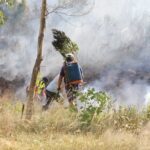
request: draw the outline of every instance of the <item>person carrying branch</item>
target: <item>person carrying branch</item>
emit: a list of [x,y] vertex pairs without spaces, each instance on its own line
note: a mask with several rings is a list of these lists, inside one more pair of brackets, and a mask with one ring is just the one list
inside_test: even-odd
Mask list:
[[76,98],[77,94],[78,91],[80,86],[83,82],[83,72],[80,66],[76,60],[75,59],[74,55],[71,53],[67,54],[66,55],[65,60],[63,65],[61,69],[58,81],[58,91],[60,91],[62,83],[63,79],[64,80],[66,92],[67,96],[70,106],[73,106],[73,100]]

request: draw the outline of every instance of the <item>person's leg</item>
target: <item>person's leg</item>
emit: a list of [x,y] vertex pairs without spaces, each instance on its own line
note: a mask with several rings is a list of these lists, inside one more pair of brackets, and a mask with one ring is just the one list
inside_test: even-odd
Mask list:
[[54,100],[58,99],[58,94],[56,93],[50,92],[46,90],[46,97],[47,101],[45,105],[43,105],[43,109],[46,110],[50,107],[49,106],[53,101]]
[[69,106],[72,106],[73,104],[72,100],[73,101],[72,93],[72,89],[71,86],[66,86],[66,91],[67,97],[69,104]]
[[71,85],[67,87],[66,86],[66,91],[69,104],[71,107],[74,106],[74,103],[73,103],[77,96],[78,88],[79,90],[78,85]]
[[41,109],[46,110],[47,110],[50,104],[51,102],[52,104],[53,97],[53,93],[50,92],[46,90],[46,104],[42,106],[44,107]]

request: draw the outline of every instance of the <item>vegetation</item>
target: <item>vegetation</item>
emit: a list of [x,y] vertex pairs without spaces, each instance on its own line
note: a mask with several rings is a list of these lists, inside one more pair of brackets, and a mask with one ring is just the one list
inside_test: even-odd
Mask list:
[[[7,18],[3,10],[0,9],[0,26],[4,25],[6,20],[7,20]],[[14,5],[15,1],[13,0],[0,0],[0,5],[6,5],[10,7]]]
[[[25,12],[22,10],[24,10],[26,2],[25,4],[25,0],[23,0],[19,3],[15,0],[0,0],[0,27],[5,24],[8,19],[9,21],[9,19],[8,13],[6,13],[7,10],[7,12],[11,11],[12,11],[11,14],[14,15],[15,18],[17,16],[22,14],[19,12]],[[22,11],[20,11],[21,9]]]
[[95,89],[88,89],[88,91],[84,93],[80,93],[79,96],[80,101],[83,103],[84,103],[84,107],[80,114],[80,120],[83,126],[86,125],[84,126],[89,126],[94,118],[101,114],[107,107],[108,109],[108,107],[110,103],[110,98],[105,92],[101,92],[101,91],[96,92]]
[[65,54],[70,53],[74,53],[79,50],[79,49],[76,43],[72,42],[69,37],[67,37],[65,33],[61,31],[54,29],[52,30],[53,34],[54,40],[52,43],[56,50],[57,51],[59,51],[62,56],[65,57]]
[[[9,101],[5,98],[1,99],[0,106],[0,139],[1,149],[24,150],[34,149],[41,150],[41,149],[48,150],[64,149],[67,150],[71,149],[75,150],[79,149],[84,150],[93,150],[97,149],[106,150],[134,150],[141,149],[145,150],[149,148],[150,131],[149,116],[149,107],[140,112],[134,107],[120,107],[116,109],[112,106],[108,105],[110,100],[106,93],[100,92],[100,93],[93,90],[89,90],[84,96],[91,97],[92,95],[96,98],[97,96],[102,105],[93,111],[89,110],[91,106],[83,111],[79,112],[72,112],[68,109],[64,109],[61,105],[57,103],[53,103],[49,110],[42,112],[40,107],[38,103],[36,103],[34,111],[34,115],[32,121],[21,120],[21,111],[22,105],[20,101],[15,102],[9,100]],[[86,112],[91,113],[92,119],[88,122],[89,117],[85,118],[83,116]],[[83,126],[83,119],[89,124]],[[97,112],[98,108],[100,111]]]
[[1,9],[0,12],[0,26],[5,24],[6,19],[7,19],[3,11]]
[[5,4],[9,6],[13,6],[16,0],[0,0],[0,5]]

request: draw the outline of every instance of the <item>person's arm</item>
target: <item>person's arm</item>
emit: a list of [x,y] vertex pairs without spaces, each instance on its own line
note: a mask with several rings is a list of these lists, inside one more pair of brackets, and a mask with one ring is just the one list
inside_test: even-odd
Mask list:
[[62,82],[63,79],[65,74],[64,71],[64,67],[62,67],[59,77],[58,81],[58,85],[57,89],[60,90]]

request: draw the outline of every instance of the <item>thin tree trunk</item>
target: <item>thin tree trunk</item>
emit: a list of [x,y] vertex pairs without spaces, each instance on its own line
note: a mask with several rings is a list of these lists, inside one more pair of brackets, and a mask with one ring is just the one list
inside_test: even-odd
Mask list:
[[34,89],[36,82],[37,76],[40,69],[40,65],[42,61],[42,49],[44,34],[45,25],[46,21],[45,16],[46,18],[46,0],[42,0],[41,16],[40,23],[40,27],[38,39],[37,55],[37,56],[34,67],[32,73],[32,77],[30,82],[29,93],[26,109],[26,114],[25,119],[27,120],[31,120],[33,114],[34,100],[33,98],[34,94]]

